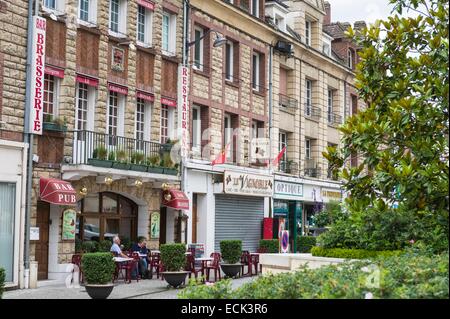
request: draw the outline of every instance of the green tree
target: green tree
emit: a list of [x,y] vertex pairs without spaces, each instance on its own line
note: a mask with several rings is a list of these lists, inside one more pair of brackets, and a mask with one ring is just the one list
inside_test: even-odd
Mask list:
[[[389,0],[395,6],[392,14],[386,21],[379,21],[367,28],[358,32],[349,29],[348,33],[362,48],[359,54],[361,59],[356,72],[356,84],[360,98],[365,102],[366,108],[349,118],[340,129],[343,134],[341,151],[331,148],[323,155],[329,160],[335,173],[342,177],[345,189],[350,195],[346,200],[352,226],[359,225],[359,230],[373,240],[423,240],[448,249],[448,230],[449,204],[448,195],[449,159],[448,138],[449,134],[448,107],[449,93],[448,60],[449,41],[448,37],[449,5],[447,0]],[[362,165],[350,168],[346,164],[351,155],[357,153]],[[401,17],[405,10],[412,10],[418,13],[418,17]],[[380,228],[377,224],[381,221],[391,223]]]

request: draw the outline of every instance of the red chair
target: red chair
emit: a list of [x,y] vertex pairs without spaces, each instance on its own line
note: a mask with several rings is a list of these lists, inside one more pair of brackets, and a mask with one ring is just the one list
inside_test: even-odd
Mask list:
[[82,256],[79,254],[74,254],[72,257],[71,263],[77,265],[77,266],[79,269],[79,283],[83,283],[83,279],[84,281],[81,265],[81,260]]
[[134,270],[136,273],[136,279],[138,283],[139,281],[139,276],[140,278],[138,266],[140,258],[138,253],[133,253],[129,254],[128,252],[127,256],[134,259],[133,260],[121,263],[119,263],[118,275],[117,275],[116,279],[118,279],[119,274],[123,274],[124,269],[125,271],[125,277],[123,277],[125,281],[126,282],[131,283],[131,275]]
[[185,271],[189,271],[189,278],[191,278],[191,276],[193,273],[196,279],[197,279],[197,277],[198,273],[202,273],[203,276],[202,269],[196,268],[195,265],[195,257],[192,253],[187,255],[186,256],[186,262]]
[[[249,264],[250,260],[250,256],[249,251],[242,251],[242,254],[240,260],[241,265],[241,269],[240,276],[244,276],[248,274],[249,273],[249,269],[250,265]],[[244,273],[244,269],[246,265],[247,267],[247,273]]]
[[253,266],[255,270],[255,275],[259,274],[258,273],[259,257],[259,255],[257,254],[250,254],[249,271],[250,276],[254,275],[253,274],[253,268],[252,270]]
[[160,257],[160,253],[155,252],[151,252],[150,255],[150,259],[149,268],[151,279],[153,276],[153,270],[155,270],[156,275],[157,273],[157,278],[159,278],[160,268],[161,261]]
[[217,281],[217,278],[218,276],[220,281],[221,279],[221,271],[220,266],[221,254],[219,253],[211,253],[210,257],[214,259],[212,260],[209,265],[208,263],[204,269],[206,272],[206,280],[209,281],[209,278],[210,270],[214,270],[215,281]]

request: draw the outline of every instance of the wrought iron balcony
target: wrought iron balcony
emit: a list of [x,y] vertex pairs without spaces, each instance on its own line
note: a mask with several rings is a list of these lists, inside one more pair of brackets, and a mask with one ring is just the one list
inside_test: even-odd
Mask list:
[[304,172],[305,176],[313,177],[316,178],[320,177],[320,168],[318,167],[317,160],[313,158],[311,158],[305,160],[305,167]]
[[286,95],[280,93],[279,96],[279,105],[289,111],[296,111],[294,110],[298,108],[298,102],[297,100]]
[[288,160],[286,161],[280,161],[279,168],[280,171],[289,174],[298,175],[299,164],[295,162]]
[[310,104],[306,103],[305,102],[304,112],[304,116],[307,118],[314,119],[312,120],[318,121],[320,120],[321,114],[321,109]]
[[164,153],[170,152],[172,144],[163,144],[141,140],[83,130],[81,131],[73,131],[73,143],[72,164],[83,164],[108,168],[125,169],[145,172],[160,173],[176,175],[177,171]]
[[342,118],[342,116],[338,114],[334,113],[329,113],[327,114],[328,118],[328,123],[330,126],[337,127],[343,123]]

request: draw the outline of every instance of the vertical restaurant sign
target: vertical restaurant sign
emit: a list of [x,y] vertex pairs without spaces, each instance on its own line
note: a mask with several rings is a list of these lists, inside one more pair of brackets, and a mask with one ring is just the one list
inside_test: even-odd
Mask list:
[[188,119],[190,110],[189,106],[188,95],[188,90],[189,80],[188,71],[188,67],[181,65],[179,68],[179,95],[178,99],[179,107],[180,120],[181,136],[181,156],[186,157],[189,149],[189,134]]
[[73,209],[67,209],[63,212],[62,233],[62,240],[73,240],[75,239],[76,227],[76,218],[77,212]]
[[29,133],[42,135],[43,113],[44,78],[45,62],[45,51],[46,29],[46,19],[34,15],[33,20],[34,29],[33,27],[31,67],[31,93],[30,100],[31,106],[30,113]]

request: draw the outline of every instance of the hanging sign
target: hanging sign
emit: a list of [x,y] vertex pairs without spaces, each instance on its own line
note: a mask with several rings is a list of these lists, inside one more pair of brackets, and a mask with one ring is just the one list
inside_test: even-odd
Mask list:
[[42,135],[43,115],[44,78],[45,62],[45,50],[46,28],[46,19],[34,15],[33,20],[34,29],[33,27],[32,47],[31,68],[31,89],[30,104],[31,102],[30,114],[29,133]]
[[181,156],[186,157],[188,153],[190,143],[188,119],[190,110],[188,98],[188,87],[189,83],[188,72],[188,67],[181,65],[179,68],[179,77],[178,75],[179,83],[179,93],[178,98],[180,117],[181,139]]

